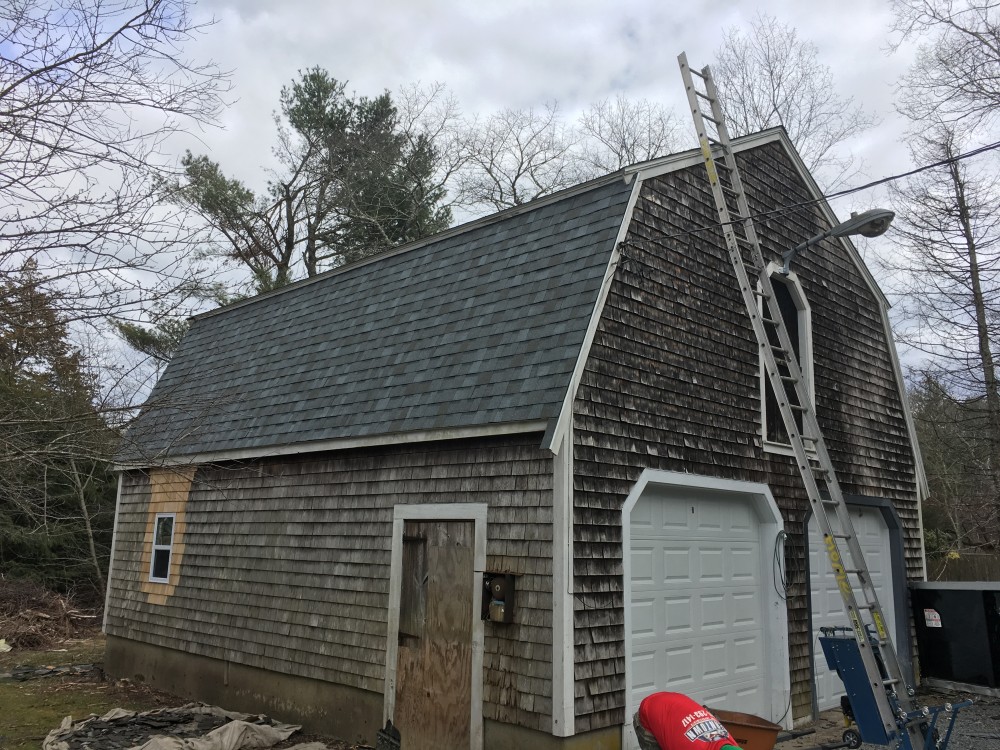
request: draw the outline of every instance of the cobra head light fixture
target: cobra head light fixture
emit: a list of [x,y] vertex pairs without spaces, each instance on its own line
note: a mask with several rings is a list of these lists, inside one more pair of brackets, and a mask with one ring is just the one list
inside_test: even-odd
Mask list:
[[853,213],[850,219],[835,226],[828,230],[809,239],[783,254],[782,258],[784,262],[781,273],[786,276],[790,273],[790,264],[798,253],[830,237],[843,237],[857,235],[868,237],[875,237],[881,235],[887,230],[895,215],[891,210],[876,208],[864,212],[860,214]]

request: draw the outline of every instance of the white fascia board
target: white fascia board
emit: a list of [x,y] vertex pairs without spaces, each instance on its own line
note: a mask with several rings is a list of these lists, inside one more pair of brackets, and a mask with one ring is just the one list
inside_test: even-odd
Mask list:
[[115,513],[113,523],[113,530],[106,584],[106,589],[104,605],[104,611],[102,623],[102,632],[107,633],[107,627],[112,578],[113,574],[116,548],[122,491],[123,475],[119,473],[118,477],[115,507]]
[[573,496],[573,431],[571,426],[562,435],[562,444],[558,446],[553,459],[553,529],[552,550],[553,558],[552,593],[553,607],[552,630],[552,734],[556,737],[569,737],[575,734],[575,712],[573,588],[573,527],[572,518]]
[[918,527],[923,580],[926,580],[927,572],[926,550],[924,539],[924,526],[922,510],[923,501],[931,495],[916,431],[915,422],[910,406],[900,363],[888,314],[888,304],[881,305],[883,329],[907,429],[913,455],[917,490]]
[[546,419],[520,422],[501,423],[481,426],[427,430],[289,444],[285,445],[171,456],[164,458],[152,457],[144,461],[113,465],[113,470],[120,471],[142,468],[217,463],[228,461],[237,461],[391,445],[533,433],[544,433],[550,423]]
[[555,426],[543,447],[555,453],[563,443],[563,438],[572,423],[573,405],[582,377],[610,289],[621,255],[619,248],[629,229],[642,183],[641,179],[636,176],[628,203],[616,238],[588,326]]
[[[641,180],[657,177],[704,163],[704,158],[699,148],[670,155],[642,163],[626,169],[626,173],[636,172]],[[781,140],[784,135],[783,130],[779,128],[772,128],[757,133],[737,138],[732,141],[733,151],[737,153]]]

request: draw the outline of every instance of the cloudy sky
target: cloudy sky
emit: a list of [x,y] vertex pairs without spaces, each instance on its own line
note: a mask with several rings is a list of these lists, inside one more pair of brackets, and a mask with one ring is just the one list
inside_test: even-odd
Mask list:
[[[910,63],[912,48],[891,55],[886,50],[893,18],[887,0],[766,0],[757,4],[718,0],[534,0],[466,0],[383,0],[324,2],[320,0],[199,0],[196,16],[217,20],[188,52],[202,59],[209,56],[233,73],[235,103],[225,113],[221,130],[201,133],[201,141],[183,144],[220,162],[225,170],[252,185],[261,183],[275,131],[270,114],[277,108],[279,88],[293,79],[299,69],[320,65],[359,94],[375,94],[415,82],[447,84],[466,113],[489,113],[504,107],[522,108],[556,101],[569,116],[592,103],[622,93],[631,98],[645,98],[673,105],[696,146],[686,111],[676,57],[685,50],[693,67],[709,64],[727,26],[747,27],[761,10],[796,28],[802,38],[818,46],[820,60],[832,69],[840,97],[851,97],[883,119],[880,126],[850,146],[872,179],[910,168],[909,156],[902,137],[904,126],[892,111],[895,81]],[[862,194],[834,205],[843,217],[855,206],[868,207],[876,197]]]

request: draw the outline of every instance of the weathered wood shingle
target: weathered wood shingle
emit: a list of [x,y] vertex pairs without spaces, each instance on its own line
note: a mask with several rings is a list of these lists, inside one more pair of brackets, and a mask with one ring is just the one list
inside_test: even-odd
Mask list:
[[[762,451],[757,347],[727,255],[702,166],[668,174],[645,182],[574,405],[575,412],[574,543],[576,726],[578,732],[625,722],[623,586],[621,511],[626,496],[645,467],[769,484],[786,520],[790,646],[794,716],[810,712],[808,598],[803,528],[808,502],[791,458]],[[838,243],[827,242],[797,258],[796,267],[811,307],[818,418],[825,431],[841,484],[847,493],[891,498],[906,527],[906,555],[911,577],[920,571],[914,462],[878,301],[853,261]],[[778,142],[740,154],[741,170],[754,213],[807,204],[796,211],[782,211],[756,223],[767,256],[776,260],[782,252],[826,228],[808,190]]]
[[487,569],[518,574],[518,607],[514,625],[485,624],[484,665],[484,716],[542,730],[551,729],[552,673],[552,455],[539,448],[540,434],[512,438],[430,444],[407,448],[363,450],[293,459],[200,467],[186,507],[185,553],[175,591],[162,606],[148,602],[138,585],[148,573],[139,563],[149,504],[149,480],[143,472],[125,473],[106,626],[109,634],[277,672],[325,680],[382,693],[384,676],[393,508],[395,504],[488,502]]

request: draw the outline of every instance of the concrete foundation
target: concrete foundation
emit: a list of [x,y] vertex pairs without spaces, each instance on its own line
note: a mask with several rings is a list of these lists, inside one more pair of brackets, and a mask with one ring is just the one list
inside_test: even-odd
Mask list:
[[[382,726],[383,694],[308,678],[286,675],[108,635],[104,667],[109,677],[143,683],[181,697],[220,706],[228,710],[263,713],[283,722],[301,724],[306,732],[326,734],[354,743],[375,744],[376,732]],[[560,739],[546,733],[487,719],[484,723],[484,750],[621,750],[621,730],[614,727]]]
[[282,674],[108,635],[104,668],[109,677],[131,679],[185,698],[220,706],[228,710],[267,714],[278,720],[302,725],[307,731],[331,735],[355,743],[375,744],[376,730],[382,726],[383,699],[381,694],[318,680]]

